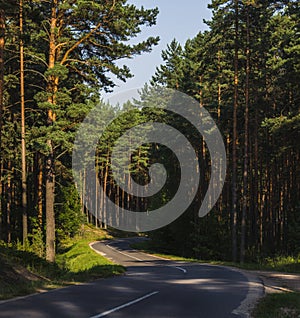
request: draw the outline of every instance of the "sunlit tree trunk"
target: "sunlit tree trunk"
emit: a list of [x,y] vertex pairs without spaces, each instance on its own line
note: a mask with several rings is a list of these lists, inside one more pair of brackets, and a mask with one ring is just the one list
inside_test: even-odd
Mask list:
[[[55,258],[55,216],[54,211],[55,189],[55,175],[54,152],[52,140],[49,139],[47,142],[48,150],[48,155],[46,159],[46,176],[45,180],[46,184],[45,186],[46,196],[46,259],[51,262],[54,262]],[[56,33],[57,19],[56,12],[58,3],[57,0],[54,0],[52,4],[50,25],[49,44],[49,58],[48,69],[52,69],[55,67],[56,49]],[[49,92],[48,102],[54,106],[55,106],[56,102],[56,94],[58,86],[58,78],[54,75],[50,75],[48,79],[48,94]],[[53,109],[48,109],[48,124],[53,125],[56,119],[56,116]]]
[[42,230],[43,222],[43,167],[40,156],[41,155],[37,154],[37,203],[38,221],[40,230]]
[[24,79],[24,56],[23,33],[23,0],[20,0],[19,5],[19,17],[20,39],[20,92],[21,114],[21,146],[22,176],[21,180],[22,184],[22,216],[23,238],[23,245],[26,242],[28,233],[27,216],[27,184],[26,161],[26,155],[25,132],[25,102]]

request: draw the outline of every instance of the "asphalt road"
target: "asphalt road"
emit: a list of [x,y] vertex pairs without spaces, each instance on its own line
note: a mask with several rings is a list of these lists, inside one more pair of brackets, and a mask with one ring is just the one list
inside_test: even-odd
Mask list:
[[121,239],[116,241],[96,242],[90,246],[99,253],[112,260],[127,267],[126,275],[101,280],[91,283],[69,287],[45,293],[38,294],[0,303],[0,317],[44,318],[49,317],[62,318],[66,317],[79,318],[97,318],[104,317],[115,318],[119,317],[126,318],[138,317],[145,318],[165,318],[169,317],[176,318],[213,318],[248,317],[247,312],[249,305],[262,294],[263,289],[260,283],[254,279],[247,277],[241,272],[224,267],[182,262],[178,262],[161,259],[129,248],[129,244],[135,239]]

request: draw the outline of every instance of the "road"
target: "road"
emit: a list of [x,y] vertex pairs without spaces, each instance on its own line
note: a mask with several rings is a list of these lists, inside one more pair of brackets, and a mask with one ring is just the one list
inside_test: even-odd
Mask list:
[[45,318],[51,317],[94,318],[106,317],[111,318],[130,318],[134,317],[151,318],[165,318],[169,317],[176,318],[214,318],[247,317],[248,306],[258,297],[262,294],[263,289],[260,283],[254,279],[247,277],[239,271],[224,267],[193,263],[172,261],[158,258],[129,248],[129,244],[135,239],[121,239],[116,241],[96,242],[90,245],[93,249],[102,255],[114,261],[127,267],[126,275],[101,280],[91,283],[68,287],[53,291],[34,295],[0,303],[0,317]]

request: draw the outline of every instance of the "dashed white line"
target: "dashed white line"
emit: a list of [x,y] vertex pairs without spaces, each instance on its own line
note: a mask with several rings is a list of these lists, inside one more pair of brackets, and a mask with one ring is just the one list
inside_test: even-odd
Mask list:
[[175,266],[171,266],[170,264],[170,267],[172,267],[182,271],[185,273],[187,273],[187,270],[181,267]]
[[130,306],[146,299],[154,295],[159,293],[159,291],[155,291],[153,292],[148,294],[144,296],[127,303],[111,309],[100,314],[90,317],[91,318],[100,318],[108,315],[112,313],[122,309]]

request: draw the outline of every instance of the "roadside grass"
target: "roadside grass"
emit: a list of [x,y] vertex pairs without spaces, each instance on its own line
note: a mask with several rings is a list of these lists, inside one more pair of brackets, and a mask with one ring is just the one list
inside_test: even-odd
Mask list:
[[8,299],[16,296],[20,296],[36,292],[42,289],[51,289],[56,287],[62,285],[59,281],[66,271],[59,268],[57,264],[52,264],[47,262],[43,259],[30,252],[19,250],[10,245],[0,244],[0,299]]
[[105,239],[112,238],[103,231],[95,230],[89,227],[85,227],[85,236],[78,236],[74,239],[65,241],[61,248],[60,252],[57,256],[56,261],[59,267],[65,270],[64,279],[65,280],[73,282],[82,282],[107,277],[124,273],[125,269],[123,266],[117,265],[98,254],[89,247],[89,243]]
[[146,240],[146,241],[135,243],[131,245],[131,247],[145,252],[151,254],[172,260],[178,261],[182,261],[204,263],[208,263],[214,265],[220,265],[236,267],[241,269],[250,270],[275,271],[283,272],[288,273],[300,273],[300,255],[296,257],[287,256],[289,257],[279,256],[275,258],[267,258],[256,263],[243,263],[243,264],[226,261],[205,260],[201,259],[189,258],[159,252],[159,248],[153,245],[150,240]]
[[64,241],[59,248],[55,263],[50,263],[39,257],[34,253],[18,249],[17,246],[8,245],[0,242],[0,299],[6,299],[18,296],[22,296],[36,292],[43,291],[78,283],[86,282],[101,278],[122,274],[125,272],[124,267],[115,264],[98,254],[89,247],[90,242],[111,238],[106,232],[93,228],[89,226],[85,226],[82,232],[74,238]]
[[267,294],[265,297],[261,299],[259,303],[252,313],[253,318],[300,318],[300,293],[291,292],[289,293],[283,293]]

